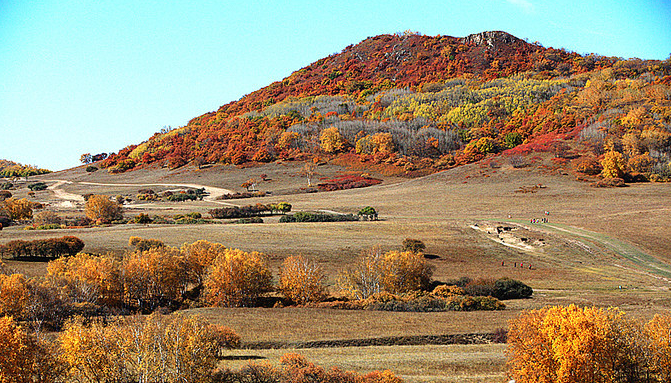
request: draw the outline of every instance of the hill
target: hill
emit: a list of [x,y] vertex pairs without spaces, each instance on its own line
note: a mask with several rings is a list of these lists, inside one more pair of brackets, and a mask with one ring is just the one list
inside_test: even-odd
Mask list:
[[33,175],[45,174],[51,172],[46,169],[41,169],[35,166],[31,165],[25,165],[4,159],[0,159],[0,177],[27,177]]
[[626,172],[642,173],[649,178],[663,180],[671,175],[668,162],[671,149],[671,61],[630,60],[575,53],[528,43],[504,32],[485,32],[464,37],[428,36],[409,33],[372,37],[299,70],[284,79],[193,119],[185,127],[157,133],[144,143],[127,147],[103,160],[100,165],[115,173],[156,163],[176,168],[186,164],[268,162],[278,159],[303,160],[318,155],[335,158],[342,163],[363,162],[370,166],[388,164],[391,172],[419,175],[476,161],[491,153],[505,152],[509,156],[548,151],[560,157],[591,161],[598,174],[605,151],[619,153],[616,177]]

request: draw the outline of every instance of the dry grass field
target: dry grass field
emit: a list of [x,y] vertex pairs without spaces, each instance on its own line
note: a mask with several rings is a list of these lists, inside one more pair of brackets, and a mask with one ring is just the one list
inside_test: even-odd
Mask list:
[[[68,180],[58,188],[72,194],[97,193],[135,197],[139,186],[93,186],[81,182],[112,184],[195,184],[241,191],[240,183],[264,173],[270,181],[259,182],[259,189],[274,192],[270,197],[225,201],[238,205],[287,201],[293,205],[293,211],[327,210],[351,214],[370,204],[380,213],[380,222],[309,223],[280,224],[274,217],[261,224],[149,225],[132,224],[67,230],[29,231],[16,226],[0,230],[0,244],[15,239],[33,239],[74,234],[86,243],[85,252],[121,252],[129,250],[128,237],[157,238],[172,246],[203,239],[246,250],[268,253],[275,271],[287,255],[300,254],[316,259],[326,270],[332,294],[337,294],[336,276],[362,252],[378,244],[383,250],[399,249],[403,238],[421,239],[426,245],[436,280],[445,280],[462,277],[512,277],[534,287],[534,299],[506,302],[507,310],[496,312],[401,313],[295,308],[252,309],[191,309],[183,314],[197,314],[232,327],[247,343],[271,341],[290,347],[298,342],[424,335],[490,332],[507,326],[507,321],[525,309],[568,303],[619,307],[633,315],[647,317],[671,309],[671,243],[670,236],[671,184],[633,184],[625,188],[597,189],[560,172],[549,174],[534,166],[517,170],[505,164],[500,167],[471,165],[415,179],[387,178],[378,186],[333,192],[299,193],[306,180],[298,174],[301,164],[287,163],[244,169],[220,166],[199,170],[191,168],[175,171],[158,169],[111,175],[102,170],[90,174],[79,168],[35,178],[52,185],[58,180]],[[297,350],[319,364],[363,371],[390,368],[411,382],[437,381],[504,382],[505,345],[487,345],[336,347]],[[175,214],[221,207],[218,201],[134,203],[126,207],[126,216],[140,214]],[[234,367],[248,361],[276,363],[280,355],[292,348],[273,350],[237,350],[222,365]],[[48,203],[63,216],[83,214],[82,209],[48,191],[37,192],[33,199]],[[45,264],[9,262],[10,266],[31,276],[45,272]],[[333,176],[348,169],[326,164],[317,169],[324,176]],[[519,193],[518,189],[541,185],[532,193]],[[548,218],[549,223],[530,223],[531,218]],[[23,188],[14,193],[20,197],[28,191]],[[162,186],[154,190],[166,190],[174,187]]]

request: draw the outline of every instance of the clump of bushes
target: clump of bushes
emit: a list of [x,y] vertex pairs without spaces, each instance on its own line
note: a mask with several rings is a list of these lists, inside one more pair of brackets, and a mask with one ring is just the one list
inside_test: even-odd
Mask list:
[[43,182],[39,182],[26,186],[32,191],[39,191],[47,189],[47,184]]
[[250,217],[248,218],[242,218],[234,221],[231,223],[238,224],[247,224],[258,223],[262,223],[264,222],[262,218],[258,217]]
[[61,238],[53,238],[29,241],[19,240],[10,241],[4,245],[0,245],[0,254],[2,258],[34,260],[48,259],[57,258],[61,256],[73,256],[82,250],[86,244],[80,239],[73,236],[65,236]]
[[351,214],[336,214],[322,213],[300,212],[294,213],[296,214],[282,216],[279,221],[281,223],[304,222],[336,222],[357,221],[359,220],[359,216]]
[[91,173],[96,171],[100,169],[99,168],[93,165],[88,165],[85,170],[87,171],[85,172]]
[[410,251],[416,253],[421,253],[425,250],[426,246],[421,240],[415,239],[407,238],[403,240],[402,245],[402,250],[405,251]]
[[166,245],[161,241],[156,239],[145,239],[135,236],[129,237],[129,245],[135,247],[135,251],[146,251],[155,248],[162,248]]
[[216,200],[243,199],[248,198],[263,197],[270,194],[269,192],[261,191],[257,191],[253,192],[238,192],[226,194],[221,195],[216,197]]
[[278,204],[270,204],[266,205],[258,203],[254,205],[248,205],[240,207],[235,206],[219,208],[209,210],[209,214],[214,218],[222,219],[231,218],[242,218],[253,217],[266,214],[270,214],[275,211],[282,211],[277,207],[281,205],[284,206],[290,210],[292,205],[282,202]]
[[330,179],[321,179],[322,182],[318,183],[317,188],[322,191],[331,191],[365,187],[379,184],[383,181],[370,177],[363,177],[360,175],[343,175]]
[[530,298],[533,294],[533,289],[529,286],[520,281],[505,277],[498,279],[490,279],[484,278],[472,279],[468,277],[461,277],[460,279],[447,282],[446,286],[454,286],[463,289],[466,294],[474,296],[491,296],[501,300]]
[[414,291],[402,294],[392,294],[385,292],[375,294],[363,300],[347,302],[348,306],[353,309],[360,309],[382,311],[417,312],[469,311],[486,310],[501,310],[505,309],[505,305],[496,298],[489,296],[475,296],[452,294],[447,296],[421,291]]

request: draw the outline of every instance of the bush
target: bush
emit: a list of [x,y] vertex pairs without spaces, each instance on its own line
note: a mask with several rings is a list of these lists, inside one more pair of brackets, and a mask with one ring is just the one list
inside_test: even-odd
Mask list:
[[494,294],[493,296],[501,300],[514,299],[530,298],[533,293],[533,289],[527,285],[519,281],[513,279],[507,278],[500,278],[495,283],[494,290]]
[[161,248],[166,246],[162,241],[155,239],[145,239],[135,236],[131,236],[129,239],[129,245],[135,247],[135,251],[146,251],[155,248]]
[[309,302],[317,302],[322,300],[326,297],[325,276],[321,268],[313,262],[304,258],[300,256],[289,256],[283,263],[279,275],[278,289],[287,298],[293,302],[300,305]]
[[326,191],[344,190],[348,189],[359,188],[380,184],[382,181],[378,179],[367,177],[363,177],[359,175],[344,175],[331,179],[323,179],[317,186],[319,190]]
[[85,172],[91,173],[96,171],[100,169],[99,168],[95,166],[91,165],[88,165],[85,170],[87,171]]
[[142,213],[135,217],[133,221],[136,223],[143,224],[148,224],[152,222],[152,218],[147,214]]
[[187,201],[189,200],[194,201],[198,198],[196,194],[181,193],[178,193],[170,195],[167,198],[168,201],[175,202],[180,202]]
[[421,240],[407,238],[403,240],[402,245],[402,250],[405,251],[409,251],[415,253],[421,253],[425,250],[426,246]]
[[231,223],[235,224],[245,224],[262,223],[264,222],[262,218],[258,217],[251,217],[247,218],[243,218],[236,220]]
[[4,183],[0,183],[0,190],[7,190],[12,189],[14,185],[10,182],[2,182]]
[[53,224],[60,225],[61,219],[55,212],[47,210],[34,214],[34,223],[38,225],[46,225]]
[[254,205],[249,205],[241,207],[230,207],[211,209],[208,213],[214,218],[220,219],[233,218],[241,218],[257,216],[266,213],[270,212],[270,208],[268,206],[261,204]]
[[85,209],[86,216],[92,220],[101,223],[108,223],[113,221],[122,219],[123,217],[122,207],[116,201],[112,201],[109,197],[102,195],[91,195],[86,202]]
[[3,201],[7,199],[12,197],[12,193],[6,190],[0,190],[0,201]]
[[32,191],[41,191],[47,189],[47,184],[43,182],[39,182],[27,186]]
[[279,222],[283,223],[300,222],[335,222],[358,221],[359,217],[355,215],[351,214],[338,214],[318,213],[302,212],[298,212],[292,215],[285,215],[280,218]]
[[267,195],[271,193],[260,191],[256,191],[258,192],[241,192],[243,193],[238,192],[230,194],[224,194],[216,197],[216,200],[240,199],[249,198],[262,197]]
[[10,241],[4,245],[0,245],[0,254],[3,258],[26,259],[32,259],[55,258],[62,256],[71,256],[76,254],[84,248],[84,242],[79,238],[71,236],[66,236],[59,238],[52,238],[40,240],[27,241],[19,240]]
[[229,307],[248,306],[254,305],[261,295],[272,290],[272,275],[265,256],[257,252],[248,253],[235,249],[225,249],[223,253],[219,253],[207,270],[207,275],[204,281],[206,301],[212,305]]

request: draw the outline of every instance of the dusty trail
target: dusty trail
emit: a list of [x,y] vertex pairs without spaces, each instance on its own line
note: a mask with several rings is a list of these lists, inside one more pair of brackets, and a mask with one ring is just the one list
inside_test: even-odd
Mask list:
[[[53,191],[56,198],[82,203],[85,202],[83,195],[70,193],[60,189],[63,185],[76,183],[83,185],[101,186],[134,187],[167,186],[185,187],[198,189],[203,188],[209,194],[202,199],[206,201],[217,204],[235,206],[234,204],[219,201],[215,199],[222,195],[234,193],[228,189],[196,184],[147,184],[115,183],[75,182],[66,180],[54,180],[57,182],[46,189]],[[142,204],[140,205],[134,205],[134,207],[150,207],[154,204]]]

